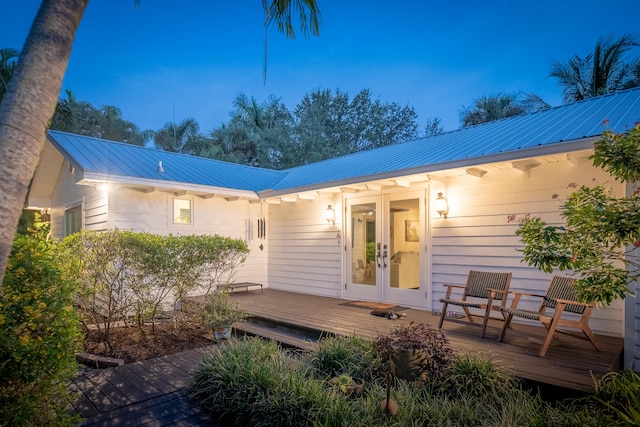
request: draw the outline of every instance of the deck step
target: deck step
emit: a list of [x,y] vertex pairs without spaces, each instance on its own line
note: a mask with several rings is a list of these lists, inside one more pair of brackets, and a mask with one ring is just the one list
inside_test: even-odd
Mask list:
[[264,319],[251,318],[244,321],[235,323],[234,328],[236,335],[258,336],[275,341],[288,348],[296,348],[308,351],[315,350],[315,344],[319,339],[321,334],[306,330],[292,327],[288,324],[279,324],[278,322],[268,321]]

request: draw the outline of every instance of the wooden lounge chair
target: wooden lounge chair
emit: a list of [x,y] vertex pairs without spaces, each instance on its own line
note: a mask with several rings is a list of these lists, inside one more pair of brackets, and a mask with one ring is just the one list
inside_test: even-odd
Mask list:
[[[491,311],[496,311],[501,312],[501,308],[505,306],[511,279],[513,273],[487,272],[471,270],[468,276],[467,281],[465,286],[446,284],[447,289],[446,296],[439,300],[445,305],[443,305],[438,327],[441,329],[445,319],[454,322],[481,326],[481,337],[484,337]],[[466,315],[466,320],[447,317],[447,308],[449,304],[462,307]],[[457,288],[463,289],[463,293],[460,299],[452,298],[452,291]],[[474,322],[473,317],[483,317],[482,325]],[[472,313],[469,308],[484,310],[483,314]],[[494,301],[500,302],[498,305],[494,305]],[[504,320],[503,316],[500,320]]]
[[[553,276],[545,295],[534,294],[518,292],[514,292],[514,298],[510,307],[506,307],[501,310],[507,317],[498,341],[503,341],[508,327],[511,323],[513,316],[540,321],[548,331],[539,355],[544,358],[553,338],[557,336],[556,332],[567,332],[556,328],[563,327],[581,330],[596,350],[600,351],[600,345],[588,324],[594,305],[578,302],[576,293],[573,285],[575,280],[569,277]],[[541,305],[537,311],[524,310],[517,307],[522,295],[542,298]],[[561,317],[566,313],[572,313],[581,316],[578,320]],[[553,309],[552,313],[547,313],[547,309]]]

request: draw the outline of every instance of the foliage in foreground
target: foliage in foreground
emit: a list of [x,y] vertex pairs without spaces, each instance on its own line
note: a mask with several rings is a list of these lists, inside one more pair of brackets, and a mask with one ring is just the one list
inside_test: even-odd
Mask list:
[[[560,226],[550,225],[540,218],[530,217],[523,219],[517,232],[525,246],[522,251],[524,261],[550,274],[556,268],[573,270],[579,277],[575,284],[580,301],[608,304],[619,298],[623,299],[631,293],[628,286],[640,277],[640,262],[636,250],[640,245],[640,195],[638,190],[626,197],[616,197],[611,190],[602,184],[592,188],[583,186],[569,196],[560,208],[560,214],[567,224]],[[623,182],[637,182],[640,178],[640,123],[626,134],[617,134],[605,130],[601,139],[595,144],[594,165],[603,168],[615,178]]]
[[80,343],[79,323],[73,308],[74,285],[62,276],[56,265],[51,244],[46,242],[42,235],[30,236],[16,235],[0,294],[0,393],[0,425],[14,426],[31,425],[72,425],[72,421],[65,415],[66,403],[66,384],[76,370],[75,353]]
[[[380,372],[372,369],[382,356],[373,350],[371,341],[351,337],[329,337],[318,343],[317,351],[300,355],[283,351],[276,343],[256,338],[247,338],[213,350],[196,369],[189,387],[190,392],[206,409],[229,425],[248,426],[279,426],[284,425],[315,426],[514,426],[580,426],[625,425],[626,416],[632,416],[638,411],[632,407],[634,394],[640,382],[638,373],[625,373],[619,381],[604,380],[594,398],[551,404],[522,387],[512,375],[499,368],[490,356],[463,353],[456,355],[443,373],[442,381],[430,382],[393,380],[391,395],[400,409],[394,418],[382,413],[380,407],[386,396],[386,385]],[[361,377],[369,376],[363,394],[355,398],[346,396],[328,381],[337,373],[342,371]],[[617,409],[609,411],[608,405]]]

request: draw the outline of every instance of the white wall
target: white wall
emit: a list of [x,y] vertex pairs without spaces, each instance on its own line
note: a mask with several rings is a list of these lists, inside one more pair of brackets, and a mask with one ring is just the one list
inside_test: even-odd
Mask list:
[[52,197],[51,222],[51,237],[57,239],[62,239],[65,235],[65,229],[64,214],[65,210],[78,205],[82,205],[83,217],[83,227],[89,230],[101,231],[107,229],[108,197],[106,193],[98,190],[92,186],[81,186],[76,184],[78,176],[69,170],[67,162],[64,162]]
[[[342,215],[340,204],[336,204],[334,198],[326,197],[319,197],[314,200],[299,200],[293,204],[284,202],[279,205],[270,205],[269,215],[267,223],[267,232],[269,248],[269,286],[274,289],[335,297],[342,297],[342,259],[343,243],[341,228]],[[336,210],[336,224],[327,224],[323,214],[330,203]]]
[[[250,251],[245,262],[238,270],[235,276],[235,282],[251,281],[261,283],[267,286],[267,267],[268,247],[266,240],[258,239],[257,221],[261,213],[261,204],[241,200],[229,201],[219,197],[205,199],[197,196],[180,196],[181,199],[191,199],[192,205],[193,224],[172,224],[173,194],[157,191],[146,193],[122,187],[110,194],[109,226],[124,230],[141,231],[164,235],[171,234],[178,235],[218,235],[247,241]],[[268,208],[263,202],[262,211],[266,216]]]
[[[576,186],[591,186],[595,183],[609,183],[618,194],[622,194],[623,187],[611,179],[600,169],[592,168],[590,161],[583,161],[576,165],[567,161],[543,165],[530,170],[530,178],[524,173],[514,169],[499,173],[490,173],[481,178],[465,176],[447,181],[446,185],[435,184],[431,195],[443,190],[449,202],[449,216],[444,220],[432,211],[432,255],[433,307],[438,310],[442,305],[438,300],[445,295],[443,283],[454,283],[464,285],[469,269],[512,272],[511,290],[544,293],[551,276],[521,262],[522,254],[516,250],[523,247],[515,233],[519,225],[510,216],[515,215],[517,219],[527,215],[537,216],[552,224],[561,224],[558,209],[560,205]],[[622,336],[623,302],[617,301],[611,307],[595,309],[590,324],[594,332],[618,336]],[[537,309],[538,300],[529,299],[524,301],[524,308]]]

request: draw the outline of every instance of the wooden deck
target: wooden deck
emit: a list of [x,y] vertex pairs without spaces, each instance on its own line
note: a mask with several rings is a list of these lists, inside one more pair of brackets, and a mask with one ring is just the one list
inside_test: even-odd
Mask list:
[[202,356],[208,347],[163,357],[111,368],[81,371],[73,379],[69,386],[70,400],[81,419],[79,426],[132,426],[148,425],[159,426],[218,426],[184,391],[191,370],[202,360]]
[[[485,338],[479,338],[479,328],[444,321],[443,330],[453,349],[490,354],[498,364],[507,368],[519,377],[545,384],[586,392],[593,391],[593,375],[598,377],[612,370],[620,369],[620,360],[623,349],[623,338],[598,336],[604,351],[597,352],[588,341],[564,334],[553,342],[545,358],[539,358],[538,353],[546,331],[543,327],[516,324],[508,331],[504,342],[498,342],[497,338],[503,322],[490,321]],[[408,314],[404,319],[392,320],[371,315],[370,310],[342,305],[346,300],[265,289],[263,293],[253,291],[233,293],[232,298],[253,315],[314,330],[343,335],[353,335],[374,338],[380,334],[389,332],[398,325],[415,321],[437,326],[438,317],[427,311],[412,309],[403,310]]]
[[[213,426],[218,425],[191,400],[184,390],[191,371],[211,347],[207,347],[159,358],[101,370],[88,370],[79,372],[69,386],[69,397],[81,419],[80,426],[150,425],[157,426]],[[504,343],[496,341],[502,322],[489,323],[486,338],[479,338],[479,329],[445,321],[444,332],[453,349],[490,354],[498,365],[508,368],[519,377],[541,383],[579,391],[592,391],[592,374],[597,377],[611,370],[618,369],[623,346],[622,338],[599,336],[604,351],[596,352],[588,341],[564,335],[553,343],[544,359],[537,356],[544,335],[544,328],[518,325],[508,332]],[[437,325],[438,318],[429,312],[412,309],[403,310],[407,315],[404,319],[392,320],[371,315],[370,310],[342,305],[346,300],[265,289],[262,294],[259,289],[234,293],[231,297],[254,316],[312,331],[374,338],[380,334],[388,333],[396,326],[414,321]],[[269,335],[278,336],[277,329]]]

